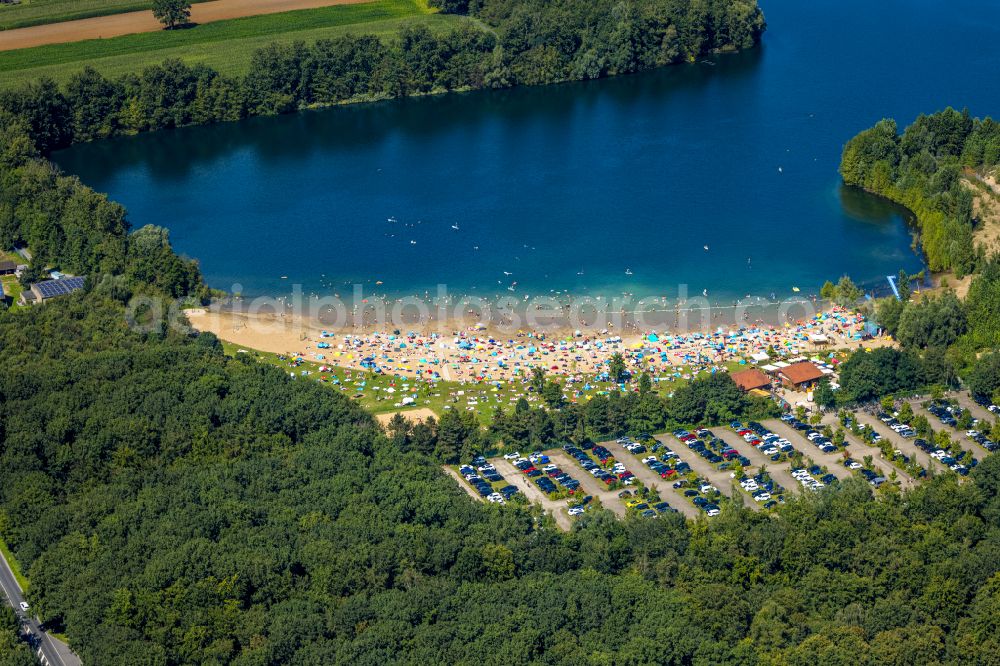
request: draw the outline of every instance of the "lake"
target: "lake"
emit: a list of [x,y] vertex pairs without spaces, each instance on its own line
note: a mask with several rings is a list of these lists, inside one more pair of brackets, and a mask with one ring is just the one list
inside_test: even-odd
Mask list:
[[710,300],[817,292],[823,281],[845,274],[872,285],[901,270],[921,270],[902,209],[842,186],[836,168],[844,141],[883,117],[895,117],[903,127],[918,114],[951,105],[984,116],[1000,110],[1000,3],[942,0],[822,1],[760,0],[769,24],[761,49],[628,77],[536,88],[450,95],[325,110],[144,135],[73,147],[52,157],[63,169],[127,206],[133,227],[152,224],[168,227],[176,250],[199,259],[210,286],[252,295],[285,293],[297,282],[308,292],[346,293],[352,283],[398,295],[420,293],[445,283],[450,293],[537,295],[558,291],[590,295],[708,293]]

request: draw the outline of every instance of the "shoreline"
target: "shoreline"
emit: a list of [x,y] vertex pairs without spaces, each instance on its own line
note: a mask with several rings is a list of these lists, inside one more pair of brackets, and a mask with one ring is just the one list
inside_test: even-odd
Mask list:
[[193,329],[208,332],[240,348],[276,354],[284,358],[320,364],[320,368],[338,368],[434,382],[483,383],[526,382],[534,368],[543,368],[549,375],[582,384],[606,375],[611,358],[620,353],[633,377],[646,372],[657,382],[686,379],[703,371],[717,372],[736,364],[749,366],[765,358],[772,362],[807,356],[829,356],[835,350],[890,345],[885,339],[866,336],[864,315],[834,306],[792,323],[762,324],[751,322],[734,328],[724,327],[674,333],[661,329],[574,329],[563,327],[509,329],[451,319],[436,323],[436,330],[425,326],[415,330],[382,326],[336,328],[290,313],[252,313],[232,310],[196,308],[183,311]]

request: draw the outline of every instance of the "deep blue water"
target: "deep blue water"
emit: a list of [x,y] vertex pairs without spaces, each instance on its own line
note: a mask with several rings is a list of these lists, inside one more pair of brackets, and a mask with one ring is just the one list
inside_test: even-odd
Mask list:
[[846,272],[860,282],[921,266],[899,208],[842,187],[836,170],[843,142],[884,116],[906,124],[918,114],[951,105],[981,115],[1000,113],[1000,3],[965,0],[760,0],[770,26],[761,49],[629,77],[539,88],[451,95],[335,109],[153,134],[74,147],[53,156],[63,169],[128,206],[134,227],[152,223],[170,228],[176,249],[199,259],[210,285],[228,290],[238,283],[246,295],[285,293],[297,281],[308,291],[344,291],[344,283],[381,280],[390,293],[415,293],[445,282],[450,292],[494,293],[517,281],[517,294],[536,294],[567,289],[580,294],[676,294],[679,285],[720,298],[744,294],[789,296],[794,285],[805,294]]

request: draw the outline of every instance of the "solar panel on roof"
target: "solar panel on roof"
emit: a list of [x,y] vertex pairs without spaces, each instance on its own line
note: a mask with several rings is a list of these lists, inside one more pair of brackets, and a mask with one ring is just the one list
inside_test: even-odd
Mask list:
[[37,283],[34,286],[44,299],[65,295],[84,287],[85,278],[81,277],[73,277],[59,280],[50,280]]

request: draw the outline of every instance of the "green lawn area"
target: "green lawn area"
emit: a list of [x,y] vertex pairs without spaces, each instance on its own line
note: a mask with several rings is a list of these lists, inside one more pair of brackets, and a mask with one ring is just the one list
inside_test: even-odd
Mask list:
[[[0,4],[0,30],[5,30],[113,14],[151,9],[151,0],[22,0],[18,5]],[[201,2],[206,0],[190,0],[194,2]]]
[[15,577],[23,592],[27,591],[29,584],[22,572],[19,564],[10,550],[4,539],[0,536],[0,550],[10,567]]
[[[471,410],[483,426],[489,424],[496,405],[510,410],[518,398],[532,395],[520,384],[501,384],[498,388],[495,384],[481,383],[462,384],[458,382],[441,380],[433,383],[411,380],[359,370],[336,367],[320,372],[322,363],[304,359],[296,360],[272,353],[247,348],[222,340],[224,352],[231,357],[244,352],[263,362],[273,364],[299,377],[312,381],[320,381],[357,401],[369,412],[378,415],[418,408],[427,408],[440,416],[447,409]],[[579,397],[583,401],[597,394],[618,389],[609,383],[590,381],[592,389]],[[688,381],[679,377],[676,381],[654,384],[654,389],[667,396]],[[395,406],[403,396],[414,397],[416,403],[403,407]],[[572,391],[581,387],[577,384],[567,390],[565,395],[572,395]],[[691,372],[689,367],[678,367],[681,373]]]
[[289,43],[299,40],[309,42],[354,32],[390,36],[406,25],[422,24],[433,30],[443,31],[466,19],[457,16],[438,14],[428,8],[425,0],[375,0],[369,3],[337,6],[242,18],[205,24],[188,30],[168,31],[130,35],[103,40],[91,40],[0,52],[0,87],[12,87],[44,75],[62,83],[85,65],[90,65],[107,76],[113,77],[159,63],[168,58],[179,58],[191,64],[204,63],[227,75],[240,76],[247,71],[253,51],[272,42]]
[[[432,384],[422,381],[406,380],[382,374],[341,368],[320,372],[321,363],[310,361],[293,361],[276,354],[249,349],[224,341],[223,347],[226,354],[234,357],[241,349],[263,362],[273,364],[301,378],[323,382],[334,390],[339,391],[357,401],[369,412],[377,415],[417,408],[429,408],[439,416],[447,409],[467,409],[469,401],[476,403],[472,409],[483,425],[488,423],[495,405],[500,404],[509,407],[519,394],[511,386],[498,389],[484,384],[466,385],[442,380]],[[403,396],[415,397],[415,404],[405,407],[395,407]]]

